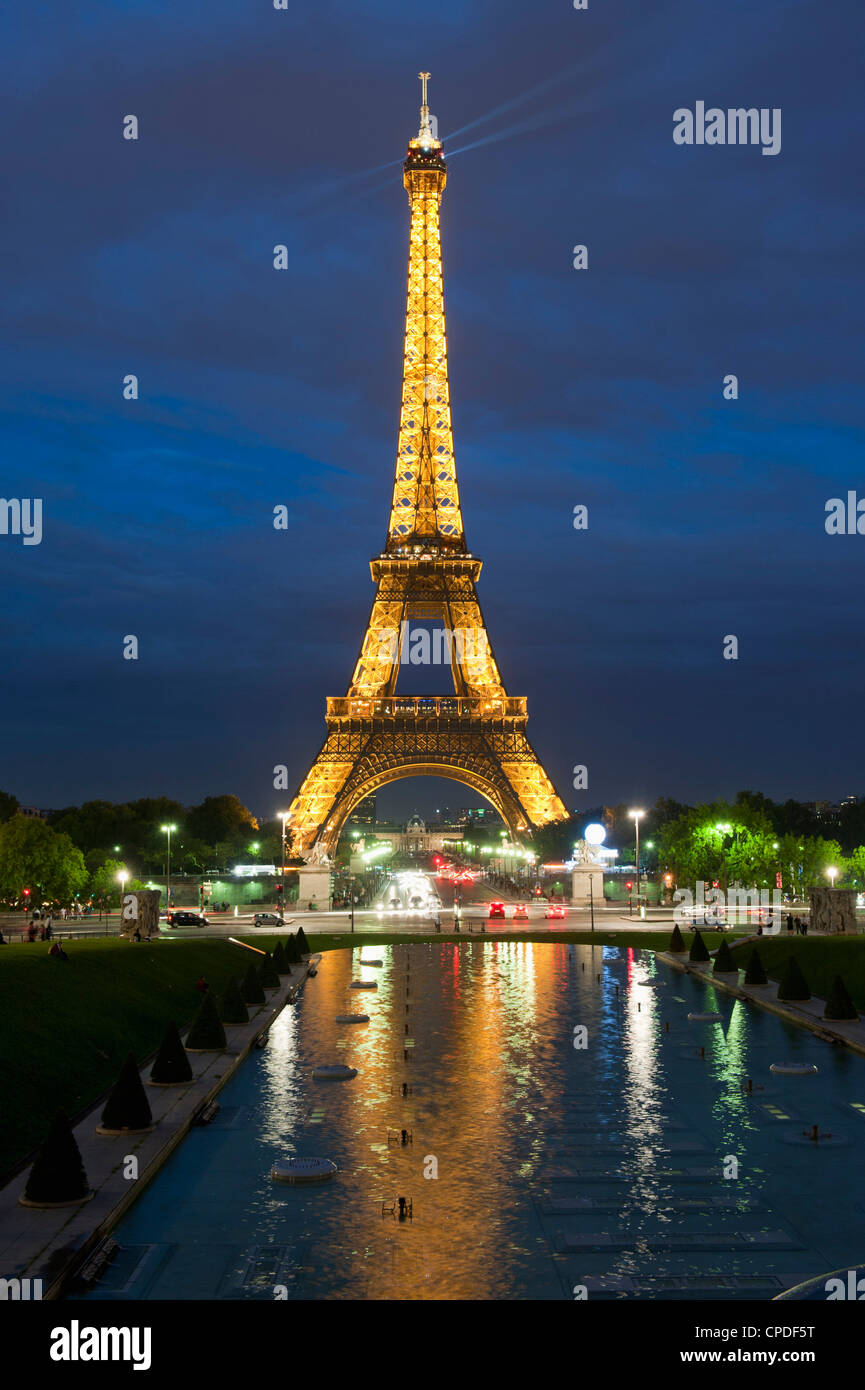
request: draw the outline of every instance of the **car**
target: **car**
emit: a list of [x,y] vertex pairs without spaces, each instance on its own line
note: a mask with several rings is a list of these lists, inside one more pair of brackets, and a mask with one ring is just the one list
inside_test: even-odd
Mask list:
[[284,925],[284,919],[277,914],[268,912],[256,913],[254,917],[254,926],[269,926],[273,925],[280,926]]
[[498,901],[494,901],[490,905],[488,916],[490,919],[495,918],[505,918],[505,911],[504,904]]
[[528,912],[526,904],[516,904],[514,911],[514,920],[519,920],[524,921],[528,920]]
[[194,926],[201,927],[209,925],[207,918],[199,914],[186,911],[174,911],[168,918],[168,923],[170,927],[185,926]]
[[565,918],[566,914],[564,905],[559,904],[549,903],[544,914],[544,918],[559,920]]

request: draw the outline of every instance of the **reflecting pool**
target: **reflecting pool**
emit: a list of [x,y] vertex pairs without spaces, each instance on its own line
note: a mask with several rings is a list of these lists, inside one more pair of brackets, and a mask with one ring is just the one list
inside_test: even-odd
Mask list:
[[[362,948],[326,953],[295,1007],[282,1011],[265,1050],[253,1055],[220,1095],[221,1113],[209,1127],[194,1130],[113,1233],[121,1249],[88,1299],[573,1299],[585,1287],[590,1298],[769,1298],[825,1271],[865,1263],[865,1208],[858,1179],[859,1147],[865,1135],[865,1060],[657,962],[651,954],[629,948],[474,941]],[[308,1187],[281,1186],[269,1178],[273,1161],[293,1154],[331,1158],[341,1170],[330,1182]],[[314,1082],[312,1067],[338,1063],[358,1068],[354,1081]],[[814,1062],[820,1071],[813,1077],[771,1075],[771,1062]],[[688,1012],[720,1012],[721,1022],[688,1022]],[[366,1024],[336,1023],[337,1014],[368,1012]],[[349,988],[360,978],[378,982],[375,991]],[[411,1219],[399,1220],[398,1198],[411,1204]],[[814,1124],[827,1137],[816,1144],[804,1136]]]

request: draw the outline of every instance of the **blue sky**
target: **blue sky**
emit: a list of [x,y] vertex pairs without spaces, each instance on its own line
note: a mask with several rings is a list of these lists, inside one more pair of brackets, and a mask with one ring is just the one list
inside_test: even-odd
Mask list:
[[[0,785],[41,806],[165,793],[189,802],[230,789],[263,815],[275,810],[274,764],[299,781],[322,740],[324,696],[345,692],[373,594],[367,562],[383,543],[395,457],[408,218],[399,162],[417,123],[418,69],[426,68],[449,169],[442,219],[455,447],[468,543],[486,561],[479,591],[497,658],[510,693],[529,695],[530,735],[568,803],[719,796],[753,785],[778,798],[865,794],[857,736],[865,669],[860,608],[865,537],[827,537],[824,502],[865,484],[861,463],[862,293],[861,5],[790,0],[592,1],[584,13],[557,2],[441,3],[343,3],[270,10],[264,3],[85,3],[70,14],[21,10],[5,21],[11,73],[4,104],[3,495],[44,499],[44,541],[36,548],[0,535],[3,761]],[[674,146],[673,110],[696,104],[782,108],[783,149]],[[437,803],[413,782],[384,794],[396,811]],[[588,764],[589,790],[570,793],[570,768]],[[137,373],[141,399],[122,401],[122,378]],[[122,117],[139,115],[140,140],[121,139]],[[573,271],[571,247],[589,246],[589,271]],[[589,530],[572,530],[574,504],[590,506]],[[739,661],[721,659],[725,634],[739,635]],[[722,378],[737,373],[740,400],[722,400]],[[290,506],[290,530],[272,530],[276,504]],[[126,633],[139,636],[139,661],[121,659]],[[289,246],[289,270],[272,270],[274,244]]]

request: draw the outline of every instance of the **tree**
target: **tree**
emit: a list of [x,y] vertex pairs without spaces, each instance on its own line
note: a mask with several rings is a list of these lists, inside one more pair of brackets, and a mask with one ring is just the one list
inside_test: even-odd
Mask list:
[[219,1003],[219,1014],[223,1022],[229,1024],[246,1024],[249,1020],[249,1014],[241,994],[237,979],[233,977],[228,981]]
[[85,887],[87,876],[83,856],[66,834],[54,830],[42,819],[16,815],[0,826],[0,898],[18,898],[24,886],[31,888],[31,903],[70,898]]
[[240,993],[245,1005],[261,1004],[265,1002],[265,997],[258,971],[254,962],[251,961],[240,985]]
[[791,955],[786,962],[778,990],[777,999],[787,1001],[808,1001],[811,997],[811,992],[797,959],[795,955]]
[[733,806],[721,800],[691,809],[661,827],[656,833],[661,862],[673,870],[679,883],[714,882],[766,886],[774,883],[778,854],[774,847],[774,829],[765,812],[743,803]]
[[263,987],[268,988],[278,988],[280,984],[279,975],[276,969],[274,957],[267,954],[262,958],[259,968],[259,976]]
[[[226,1046],[226,1036],[222,1021],[248,1021],[248,1015],[239,997],[235,1002],[244,1013],[244,1018],[239,1020],[228,1019],[223,1010],[222,1019],[212,996],[209,992],[204,995],[186,1038],[185,1045],[187,1049],[198,1051],[222,1051]],[[236,987],[236,981],[232,980],[228,985]]]
[[251,831],[257,830],[258,824],[254,816],[235,795],[225,794],[206,798],[199,806],[190,809],[186,818],[186,825],[191,835],[213,846],[222,841],[229,841],[233,844],[239,839],[243,842]]
[[840,975],[836,974],[832,982],[825,1006],[823,1017],[828,1020],[858,1020],[858,1013],[852,1001]]
[[[173,1020],[168,1024],[150,1073],[150,1080],[161,1085],[170,1085],[191,1081],[193,1073],[176,1024]],[[216,1013],[214,1005],[213,1013]]]
[[107,1130],[143,1130],[151,1127],[153,1123],[151,1109],[140,1076],[134,1055],[130,1051],[125,1059],[119,1075],[102,1112],[101,1127]]
[[696,963],[709,962],[710,956],[700,931],[695,931],[689,954],[689,961]]
[[767,975],[756,947],[754,947],[749,958],[744,978],[744,984],[755,986],[767,985],[768,981]]
[[729,946],[725,938],[722,940],[714,958],[713,970],[713,974],[738,973],[738,969]]
[[145,886],[136,879],[131,878],[125,864],[120,860],[108,858],[91,874],[90,890],[94,898],[104,897],[106,904],[120,904],[121,886],[118,876],[121,872],[127,873],[123,891],[127,891]]
[[40,1204],[82,1201],[89,1196],[89,1187],[80,1152],[65,1111],[58,1111],[34,1162],[27,1180],[24,1197],[27,1201]]
[[296,934],[296,939],[298,947],[301,953],[305,955],[310,953],[310,948],[302,924]]
[[687,949],[677,922],[674,926],[668,949],[672,953],[684,953]]
[[6,792],[0,791],[0,823],[7,821],[18,811],[19,807],[18,799],[13,795]]
[[273,953],[273,963],[278,975],[291,974],[291,966],[287,958],[281,941],[278,941]]

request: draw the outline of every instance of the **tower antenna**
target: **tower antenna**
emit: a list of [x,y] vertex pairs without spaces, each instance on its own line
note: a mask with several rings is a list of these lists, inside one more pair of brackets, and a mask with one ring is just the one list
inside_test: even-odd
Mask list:
[[432,132],[430,124],[430,116],[428,102],[427,84],[431,74],[423,71],[417,75],[422,85],[422,103],[420,111],[420,122],[419,139],[426,135],[432,137]]

